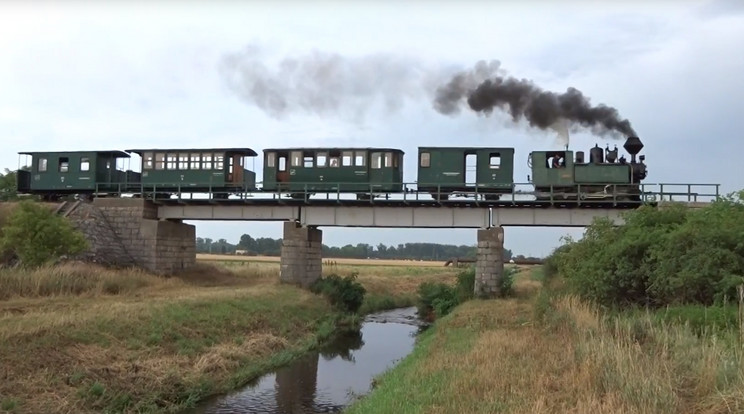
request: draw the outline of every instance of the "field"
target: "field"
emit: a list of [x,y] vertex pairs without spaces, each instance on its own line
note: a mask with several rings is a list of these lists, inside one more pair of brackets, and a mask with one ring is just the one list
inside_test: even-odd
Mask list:
[[[153,412],[174,412],[210,395],[230,390],[318,344],[333,333],[340,317],[323,298],[300,289],[278,283],[278,262],[212,261],[177,277],[165,278],[134,270],[112,270],[76,263],[30,271],[0,268],[0,376],[0,412],[26,413]],[[324,273],[355,274],[368,291],[362,310],[367,311],[412,304],[417,286],[424,280],[452,281],[457,270],[443,267],[361,266],[339,264],[324,266]]]
[[744,413],[744,361],[738,330],[708,334],[695,332],[685,325],[656,323],[651,314],[642,313],[602,317],[598,310],[573,297],[542,286],[540,268],[519,273],[515,286],[516,297],[497,300],[472,300],[461,305],[421,336],[414,352],[390,371],[378,378],[376,390],[349,409],[348,414],[402,413],[565,413]]
[[[444,267],[444,261],[428,261],[406,260],[372,259],[331,258],[324,259],[324,263],[336,263],[340,265],[367,266],[397,266],[420,267]],[[197,255],[197,260],[204,261],[235,261],[258,262],[274,262],[278,263],[281,257],[275,256],[252,256],[230,255],[206,254],[201,253]]]

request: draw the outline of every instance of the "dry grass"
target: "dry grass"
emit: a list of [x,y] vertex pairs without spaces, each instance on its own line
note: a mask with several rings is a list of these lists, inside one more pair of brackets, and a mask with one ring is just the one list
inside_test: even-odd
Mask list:
[[347,412],[354,413],[424,412],[429,413],[486,413],[497,412],[520,413],[724,413],[744,412],[744,365],[741,347],[734,332],[730,337],[699,337],[683,326],[666,326],[652,323],[651,317],[617,317],[605,319],[592,307],[572,297],[562,297],[556,300],[542,322],[534,319],[533,314],[537,290],[534,281],[520,276],[515,286],[519,297],[505,300],[471,301],[461,306],[451,315],[439,321],[433,330],[424,334],[415,352],[391,372],[379,379],[379,389]]
[[[35,270],[7,269],[0,271],[0,279],[5,299],[0,302],[0,403],[11,401],[16,413],[81,413],[111,411],[128,412],[160,412],[176,409],[216,391],[225,391],[254,377],[279,361],[314,344],[321,332],[330,333],[332,310],[325,300],[306,291],[280,284],[278,262],[242,262],[200,263],[196,268],[174,277],[162,277],[131,269],[113,270],[87,264],[73,263]],[[396,299],[413,295],[422,280],[453,280],[456,270],[440,267],[437,274],[423,267],[339,265],[325,269],[343,275],[355,272],[371,294]]]
[[[444,261],[426,261],[404,260],[376,259],[362,259],[340,258],[324,258],[323,263],[334,263],[338,265],[368,266],[396,266],[419,267],[444,267]],[[207,254],[199,253],[196,260],[207,261],[234,261],[257,262],[279,262],[281,257],[273,256],[252,256],[230,255]]]
[[210,390],[225,389],[236,375],[249,376],[270,362],[271,358],[284,352],[297,352],[312,343],[323,321],[331,315],[331,308],[322,298],[292,287],[279,285],[278,269],[250,266],[231,268],[203,264],[177,277],[166,278],[135,270],[112,270],[86,264],[70,263],[61,266],[34,270],[4,269],[0,275],[0,282],[7,298],[0,302],[0,403],[12,401],[15,412],[100,412],[105,410],[153,412],[175,407]]

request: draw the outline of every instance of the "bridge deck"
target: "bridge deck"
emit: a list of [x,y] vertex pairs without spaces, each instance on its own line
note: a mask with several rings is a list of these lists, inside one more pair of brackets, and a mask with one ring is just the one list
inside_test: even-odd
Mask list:
[[[273,202],[249,203],[224,200],[216,202],[167,202],[159,204],[158,215],[160,219],[194,220],[297,221],[304,225],[350,227],[433,228],[486,228],[494,226],[584,227],[590,224],[595,217],[605,217],[617,224],[623,224],[622,213],[640,205],[636,204],[609,205],[553,205],[542,203],[521,203],[517,205],[494,203],[443,205],[436,204],[418,205],[395,203],[369,205],[359,202],[338,204],[334,203]],[[695,203],[692,207],[699,207],[702,203]]]

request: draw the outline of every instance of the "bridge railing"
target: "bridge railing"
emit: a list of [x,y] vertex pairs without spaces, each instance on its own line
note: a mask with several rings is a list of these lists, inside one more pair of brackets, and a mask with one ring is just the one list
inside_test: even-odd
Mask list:
[[[507,184],[502,187],[488,187],[471,183],[462,184],[455,188],[450,184],[413,182],[391,183],[316,182],[294,183],[269,191],[263,189],[263,183],[259,182],[255,186],[239,185],[227,185],[223,182],[187,183],[141,183],[100,183],[96,185],[96,192],[115,192],[119,195],[127,194],[153,200],[171,199],[182,200],[257,200],[261,199],[278,200],[296,199],[308,202],[315,200],[334,200],[340,202],[347,200],[360,200],[374,203],[387,200],[409,202],[432,202],[440,204],[457,203],[466,200],[477,204],[497,201],[501,204],[517,204],[528,202],[541,201],[550,204],[567,204],[584,205],[613,203],[636,204],[670,201],[697,202],[710,202],[720,197],[720,184],[664,183],[641,184],[637,187],[617,184],[584,184],[571,187],[550,186],[536,190],[532,183],[519,183]],[[396,191],[390,191],[391,186],[395,186]]]

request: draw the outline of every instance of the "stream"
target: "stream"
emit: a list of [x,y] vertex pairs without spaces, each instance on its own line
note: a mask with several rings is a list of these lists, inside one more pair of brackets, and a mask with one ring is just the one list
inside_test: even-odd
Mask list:
[[278,369],[255,380],[236,392],[209,400],[195,409],[189,410],[188,414],[226,414],[249,413],[294,414],[327,413],[340,412],[358,398],[371,391],[373,378],[392,367],[412,351],[417,334],[425,328],[425,324],[417,318],[415,307],[390,310],[366,316],[359,332],[342,335],[320,349],[305,355]]

